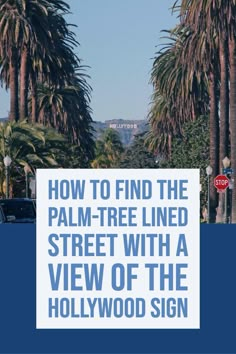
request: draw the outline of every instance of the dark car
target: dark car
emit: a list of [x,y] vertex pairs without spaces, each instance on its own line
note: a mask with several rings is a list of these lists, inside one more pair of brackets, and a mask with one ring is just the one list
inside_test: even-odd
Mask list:
[[8,222],[7,221],[5,215],[1,206],[0,207],[0,224]]
[[4,215],[3,218],[3,222],[18,223],[35,223],[36,219],[36,211],[35,206],[32,200],[31,199],[21,198],[16,198],[14,199],[1,199],[0,202],[0,208]]

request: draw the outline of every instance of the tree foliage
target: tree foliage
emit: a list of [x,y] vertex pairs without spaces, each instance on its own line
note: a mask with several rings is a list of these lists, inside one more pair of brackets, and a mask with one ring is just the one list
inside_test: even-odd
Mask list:
[[65,20],[70,8],[64,0],[0,0],[0,78],[5,87],[10,89],[10,120],[15,121],[27,119],[31,123],[41,123],[47,126],[55,128],[58,132],[64,134],[70,142],[79,146],[84,156],[89,160],[93,158],[94,142],[92,138],[92,121],[90,105],[91,88],[86,81],[88,77],[84,72],[85,67],[81,66],[80,60],[76,53],[79,44],[70,24]]
[[145,133],[136,136],[135,137],[131,145],[126,148],[124,153],[119,164],[120,169],[121,168],[157,168],[158,166],[158,162],[156,158],[153,153],[149,151],[145,145]]
[[[226,156],[230,157],[232,169],[236,172],[236,29],[236,0],[229,1],[223,0],[176,0],[172,9],[177,11],[180,22],[174,29],[167,31],[169,36],[169,44],[158,53],[154,60],[151,78],[154,90],[151,110],[149,116],[149,120],[151,128],[147,141],[152,150],[160,153],[167,158],[171,158],[173,138],[182,134],[182,129],[186,121],[196,120],[201,115],[209,115],[209,131],[210,137],[209,162],[213,171],[210,186],[210,221],[214,222],[216,218],[216,209],[223,204],[222,196],[217,193],[213,185],[213,178],[221,172],[223,158]],[[232,192],[232,222],[236,222],[236,188]],[[235,179],[236,175],[234,171],[232,178]]]
[[192,122],[185,123],[183,127],[181,136],[173,138],[173,141],[171,154],[171,158],[161,161],[160,168],[177,168],[181,169],[188,168],[193,169],[195,168],[200,169],[200,181],[202,189],[201,194],[201,207],[205,206],[207,202],[207,183],[206,168],[209,164],[209,118],[205,116],[202,116]]
[[153,85],[152,105],[149,113],[149,121],[151,129],[147,135],[147,143],[150,149],[167,157],[170,156],[172,138],[181,134],[183,124],[187,121],[194,121],[198,115],[207,114],[209,101],[207,89],[208,84],[207,77],[203,71],[197,69],[183,58],[183,51],[192,34],[190,30],[186,29],[183,25],[180,24],[172,30],[166,31],[168,43],[161,50],[156,53],[151,74],[151,82]]
[[124,148],[119,136],[118,132],[113,129],[109,128],[103,132],[103,133],[100,138],[97,139],[96,143],[95,154],[95,158],[91,164],[93,168],[114,168],[118,167]]
[[26,121],[13,122],[0,123],[0,195],[3,191],[3,186],[5,179],[5,175],[4,156],[10,156],[12,161],[10,168],[11,183],[14,185],[19,182],[24,184],[24,175],[25,177],[24,167],[27,167],[31,174],[35,175],[36,169],[39,168],[71,168],[88,167],[89,161],[85,159],[77,145],[71,145],[69,141],[62,135],[57,133],[55,129],[49,128],[39,124],[30,124]]

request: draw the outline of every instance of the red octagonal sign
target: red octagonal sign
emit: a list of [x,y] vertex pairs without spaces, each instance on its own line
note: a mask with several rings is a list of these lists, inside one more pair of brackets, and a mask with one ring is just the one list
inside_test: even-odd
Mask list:
[[228,188],[229,184],[229,179],[224,175],[219,175],[214,178],[214,185],[219,191],[223,191]]

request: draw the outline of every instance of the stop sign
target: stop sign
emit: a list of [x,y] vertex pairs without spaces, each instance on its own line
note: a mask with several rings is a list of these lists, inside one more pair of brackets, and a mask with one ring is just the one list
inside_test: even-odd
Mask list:
[[219,175],[214,178],[214,185],[219,191],[223,191],[228,188],[229,184],[229,179],[224,175]]

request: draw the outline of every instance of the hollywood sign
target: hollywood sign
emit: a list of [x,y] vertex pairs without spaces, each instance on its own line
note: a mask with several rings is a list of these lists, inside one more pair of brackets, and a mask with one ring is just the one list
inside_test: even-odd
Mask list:
[[136,124],[110,124],[109,127],[115,129],[137,129],[138,125]]

